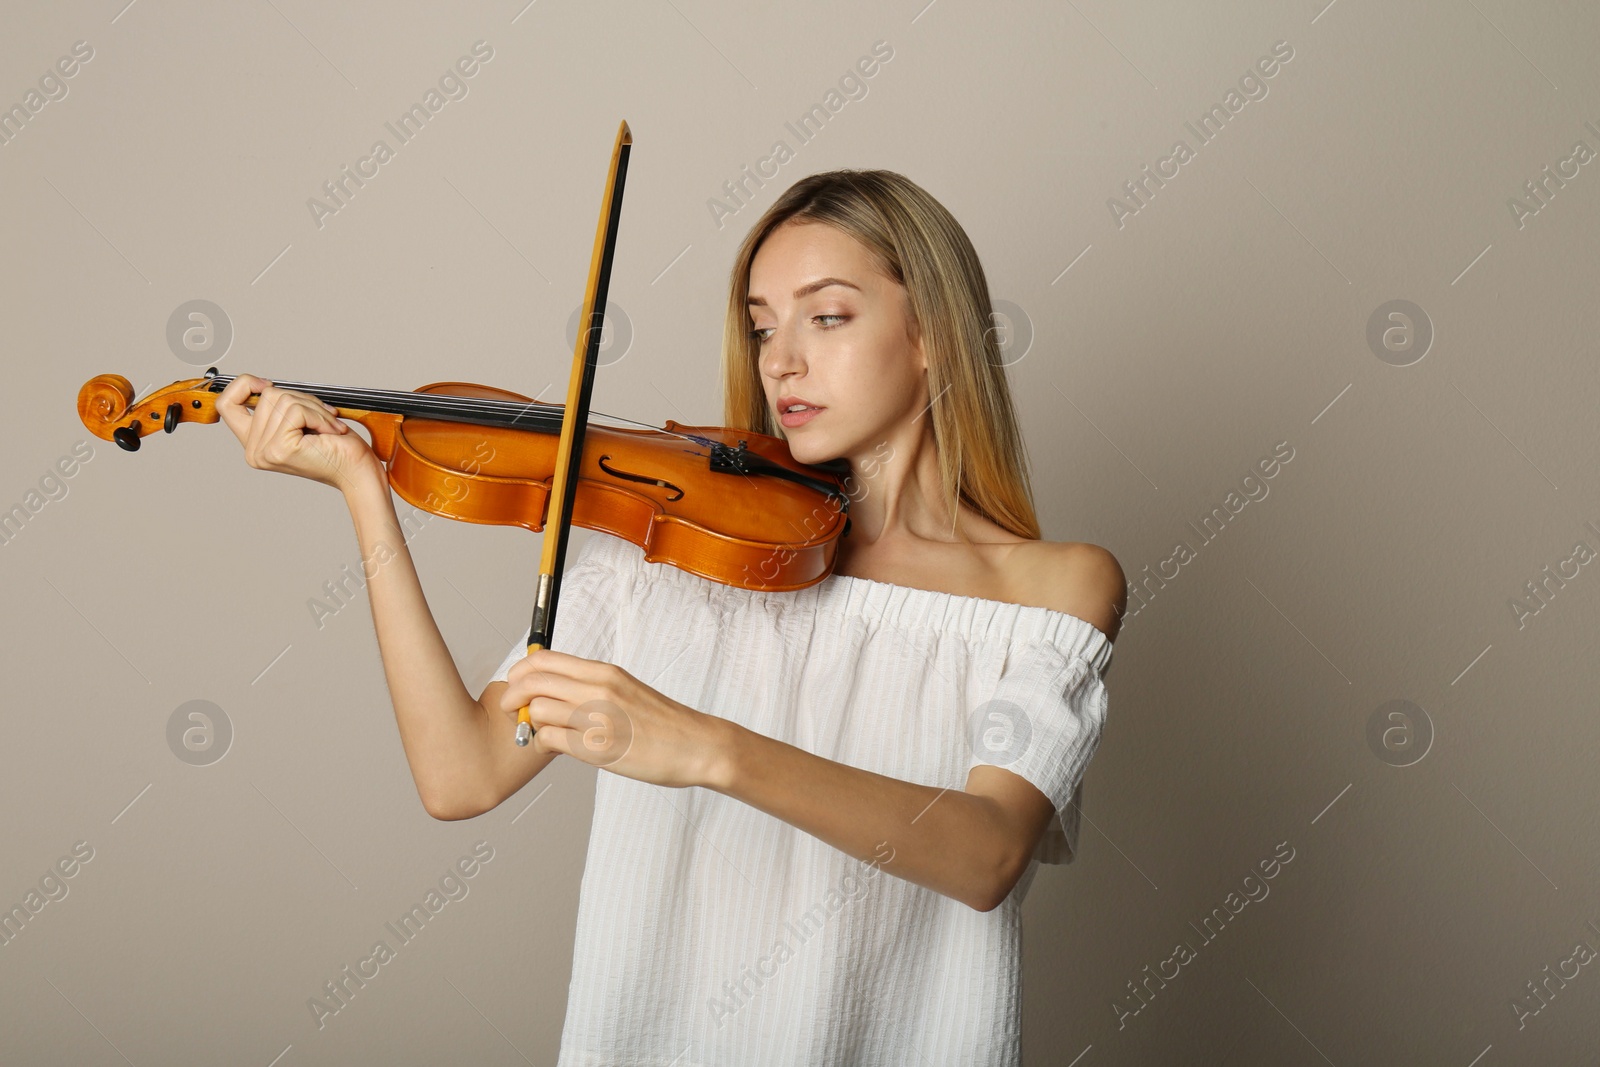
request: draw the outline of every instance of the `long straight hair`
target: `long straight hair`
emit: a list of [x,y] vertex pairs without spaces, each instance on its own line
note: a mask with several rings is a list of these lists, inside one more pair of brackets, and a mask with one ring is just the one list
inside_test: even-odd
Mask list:
[[855,238],[872,253],[880,270],[907,290],[914,327],[926,354],[933,432],[943,495],[957,538],[970,542],[958,519],[960,503],[1021,538],[1038,539],[1040,534],[1028,476],[1028,463],[992,322],[992,307],[984,271],[967,234],[947,209],[921,187],[900,174],[885,170],[835,170],[805,177],[786,190],[757,221],[742,242],[732,268],[722,347],[726,426],[788,439],[766,402],[759,369],[759,345],[753,336],[747,301],[751,263],[766,238],[784,222],[826,223]]

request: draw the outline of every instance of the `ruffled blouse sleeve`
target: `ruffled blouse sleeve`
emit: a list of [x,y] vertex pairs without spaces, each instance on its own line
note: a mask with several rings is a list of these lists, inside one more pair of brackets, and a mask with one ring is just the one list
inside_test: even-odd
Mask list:
[[1071,641],[1065,650],[1052,643],[1031,643],[1009,658],[992,697],[973,714],[970,741],[973,754],[968,768],[992,764],[1019,775],[1047,795],[1058,814],[1034,854],[1041,863],[1060,864],[1072,862],[1077,851],[1083,774],[1099,743],[1108,707],[1108,694],[1102,678],[1109,661],[1110,646],[1096,630],[1097,641]]

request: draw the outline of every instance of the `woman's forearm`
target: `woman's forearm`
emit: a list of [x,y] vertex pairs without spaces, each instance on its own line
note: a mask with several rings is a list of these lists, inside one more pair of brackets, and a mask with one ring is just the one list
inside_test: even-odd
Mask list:
[[489,781],[483,709],[467,689],[427,604],[395,510],[386,476],[361,479],[344,491],[359,541],[363,573],[388,687],[403,747],[423,805],[434,817],[456,817],[461,808],[463,783]]
[[708,787],[783,820],[863,862],[878,862],[889,849],[893,857],[879,865],[882,870],[985,911],[994,908],[1014,880],[1009,839],[991,801],[966,792],[919,785],[829,760],[726,721],[725,755]]

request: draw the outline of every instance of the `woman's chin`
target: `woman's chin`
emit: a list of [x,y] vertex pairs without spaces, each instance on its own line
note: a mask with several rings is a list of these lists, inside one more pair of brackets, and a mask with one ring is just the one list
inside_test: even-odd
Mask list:
[[797,462],[808,465],[819,465],[837,457],[837,453],[827,448],[825,443],[803,437],[798,440],[792,434],[787,441],[791,455]]

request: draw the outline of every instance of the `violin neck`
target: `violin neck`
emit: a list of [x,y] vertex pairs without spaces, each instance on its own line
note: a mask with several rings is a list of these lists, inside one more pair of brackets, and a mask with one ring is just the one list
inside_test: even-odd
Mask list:
[[[565,408],[543,403],[352,387],[284,380],[267,379],[276,387],[309,394],[335,407],[389,413],[406,416],[560,434]],[[207,374],[206,390],[220,393],[236,376],[215,374],[214,369]]]

